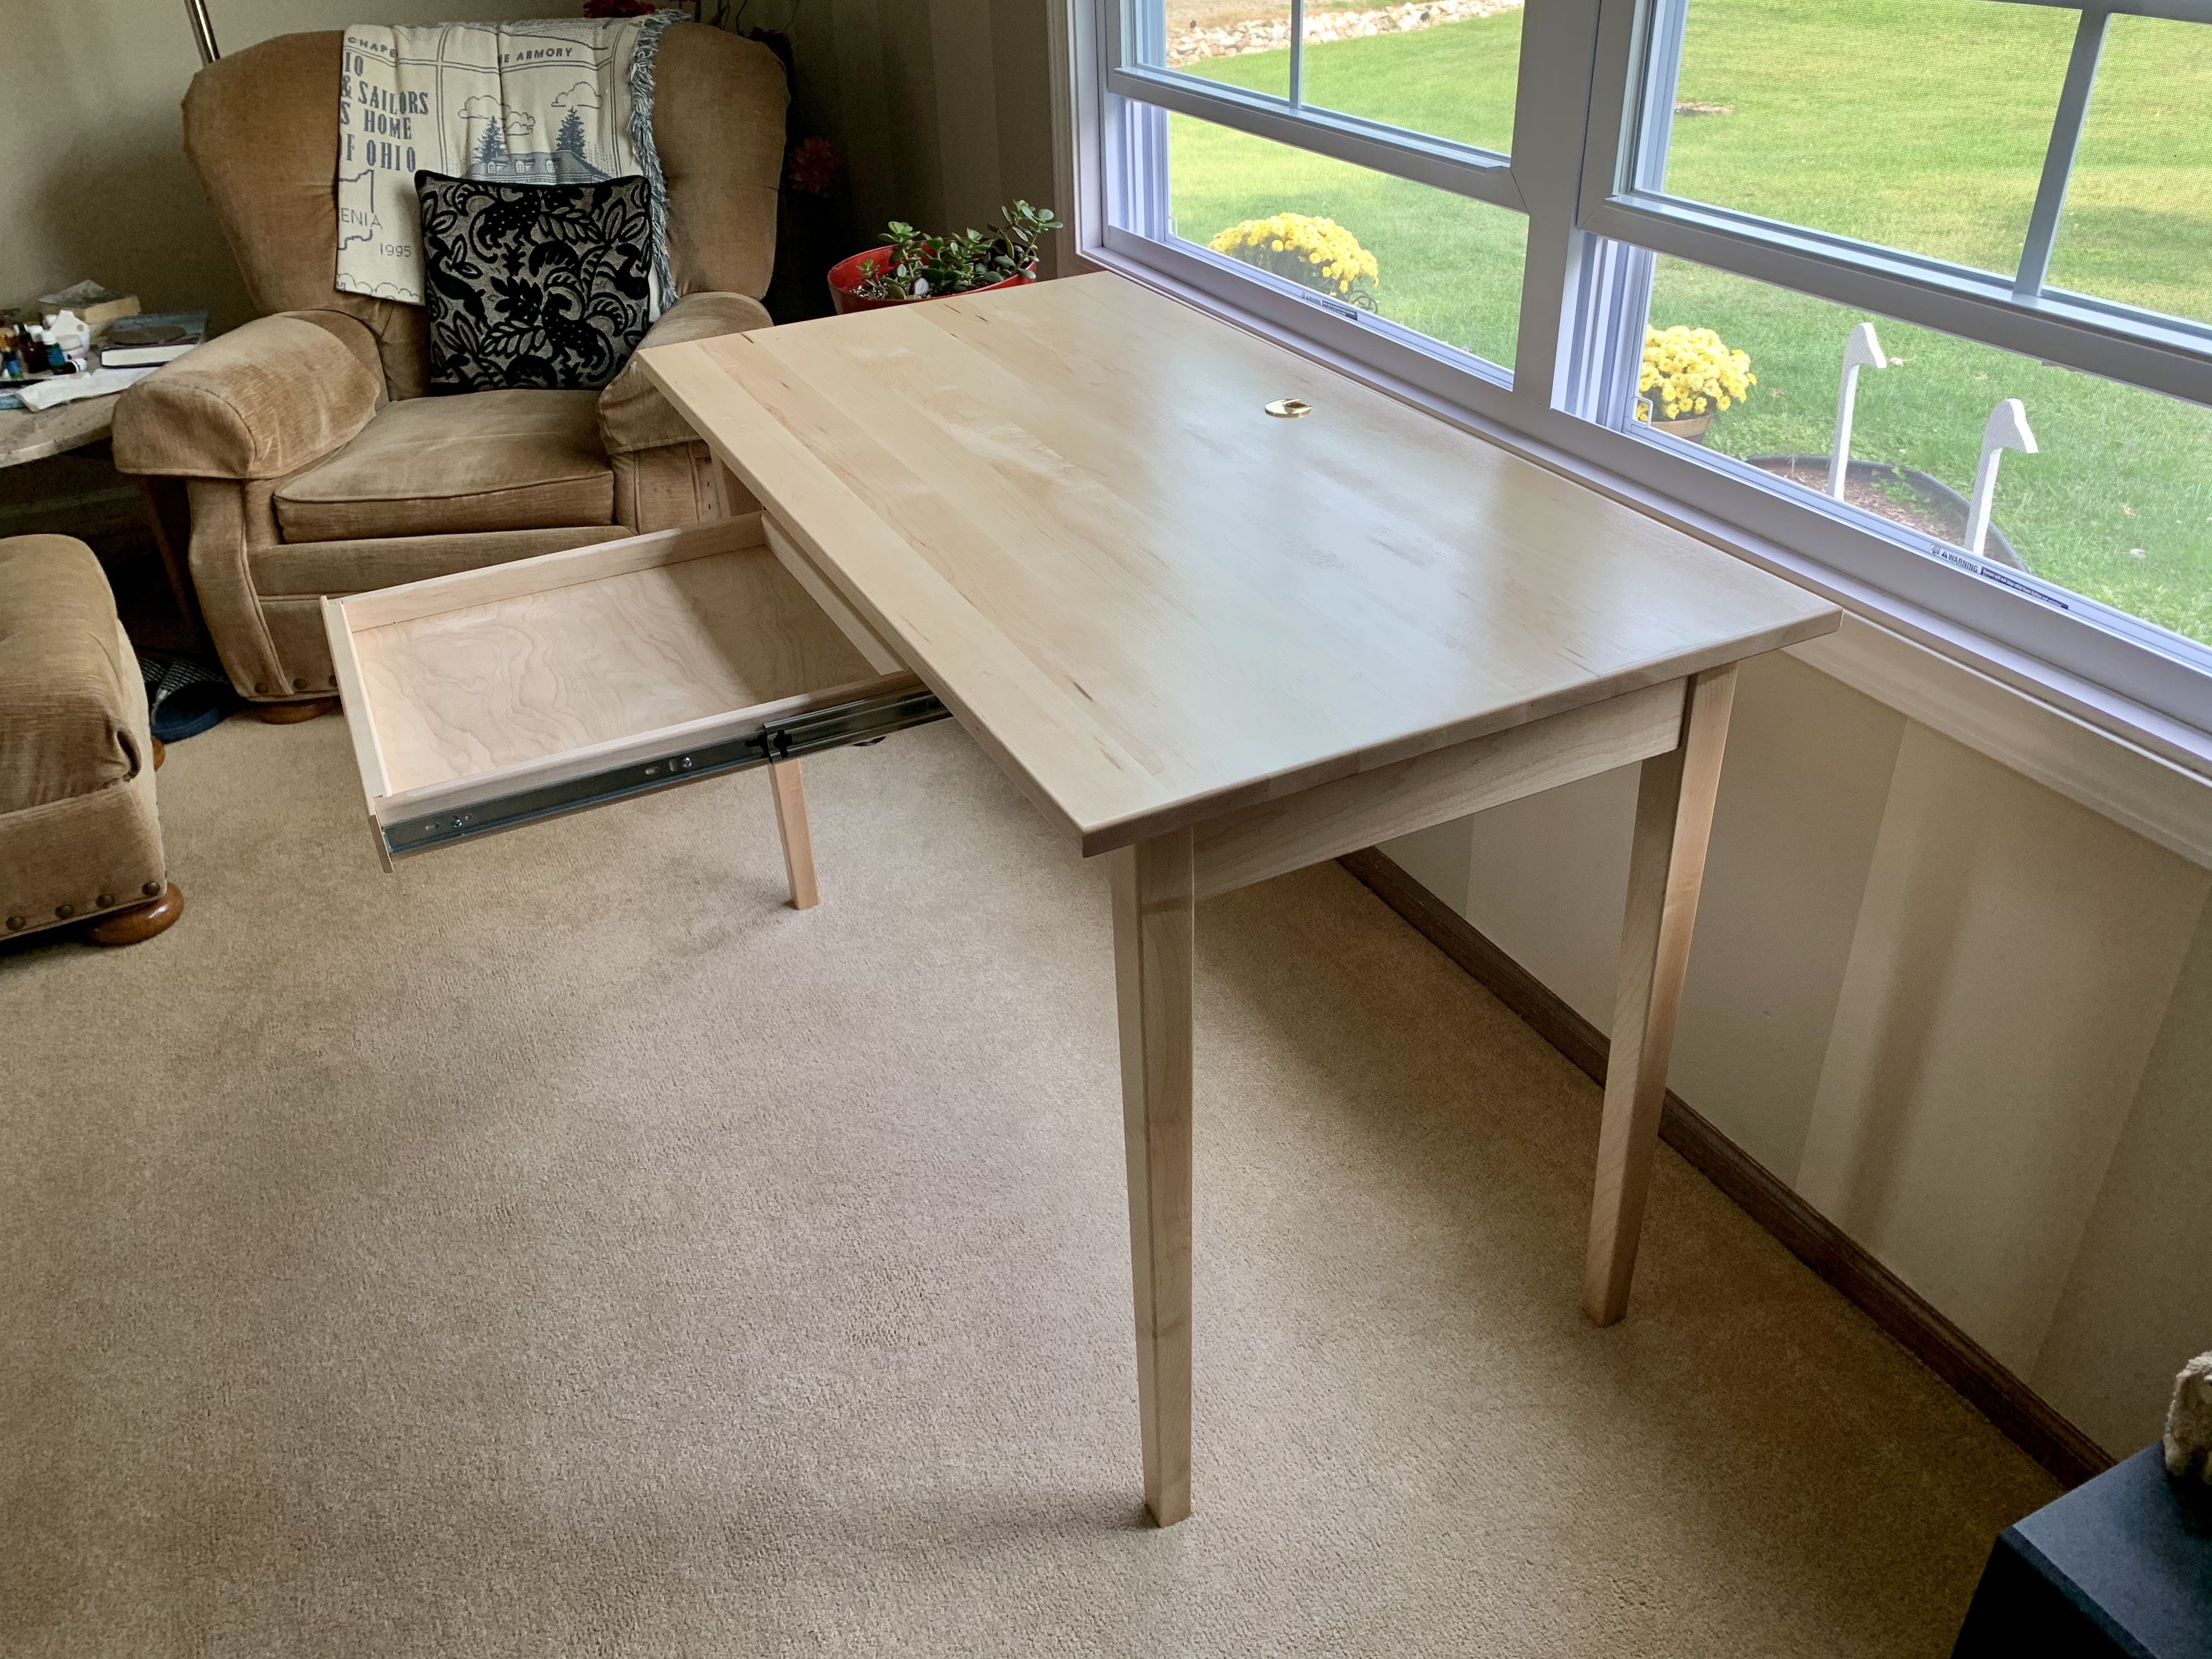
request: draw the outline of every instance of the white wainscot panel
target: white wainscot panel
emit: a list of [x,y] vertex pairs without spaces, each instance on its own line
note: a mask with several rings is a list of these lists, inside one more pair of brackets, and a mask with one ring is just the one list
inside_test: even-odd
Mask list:
[[1469,819],[1470,866],[1464,913],[1475,927],[1602,1032],[1612,1027],[1629,854],[1640,768],[1632,764],[1480,813]]
[[2045,1343],[2028,1381],[2115,1456],[2130,1453],[2159,1437],[2175,1374],[2187,1358],[2212,1346],[2212,904],[2207,905]]
[[1669,1082],[1678,1096],[1771,1171],[1786,1181],[1798,1167],[1905,721],[1902,715],[1779,653],[1744,665],[1720,791]]
[[2025,1376],[2034,1362],[2071,1269],[2206,897],[2207,874],[2170,852],[1916,724],[1905,733],[1797,1178],[1797,1190],[2005,1363]]
[[1471,818],[1461,818],[1377,844],[1378,849],[1437,898],[1462,915],[1466,914],[1471,856]]

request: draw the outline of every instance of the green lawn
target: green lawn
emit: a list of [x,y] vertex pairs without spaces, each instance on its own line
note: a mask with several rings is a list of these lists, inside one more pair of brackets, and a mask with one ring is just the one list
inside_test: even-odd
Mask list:
[[[1978,0],[1693,0],[1679,97],[1730,111],[1677,121],[1668,183],[1679,193],[1987,268],[2009,270],[2032,200],[2075,14]],[[2212,644],[2212,410],[1876,318],[1886,351],[1903,364],[1863,378],[1854,454],[1916,465],[1966,490],[1989,409],[2005,396],[2023,398],[2042,453],[2006,457],[1996,517],[2032,569],[2067,586]],[[2114,19],[2053,268],[2053,282],[2203,319],[2212,312],[2212,27],[2121,16]],[[1504,211],[1176,116],[1171,119],[1173,209],[1179,234],[1200,243],[1229,224],[1289,209],[1337,219],[1378,258],[1382,314],[1503,363],[1513,360],[1522,221]],[[1661,261],[1651,320],[1708,325],[1752,356],[1759,383],[1748,403],[1717,420],[1709,441],[1735,455],[1826,449],[1843,338],[1864,314],[1673,260]],[[1510,127],[1520,18],[1510,13],[1413,33],[1313,46],[1306,54],[1309,96],[1364,116],[1498,148]],[[1266,52],[1200,65],[1216,79],[1278,91],[1288,54]]]

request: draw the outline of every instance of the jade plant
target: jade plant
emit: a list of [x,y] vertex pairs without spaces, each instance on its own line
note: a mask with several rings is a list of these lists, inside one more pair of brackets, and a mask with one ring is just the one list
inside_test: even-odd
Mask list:
[[851,290],[862,298],[882,301],[925,298],[966,292],[1036,272],[1040,238],[1063,227],[1050,208],[1037,210],[1018,200],[1002,210],[1002,222],[987,232],[972,228],[947,236],[931,235],[900,221],[886,225],[889,260],[863,259],[858,268],[860,281]]

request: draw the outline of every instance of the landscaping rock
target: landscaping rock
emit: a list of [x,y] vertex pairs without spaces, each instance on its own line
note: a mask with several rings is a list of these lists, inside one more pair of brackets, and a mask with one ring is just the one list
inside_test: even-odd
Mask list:
[[[1310,13],[1305,17],[1305,40],[1310,44],[1409,32],[1521,9],[1523,0],[1415,0],[1409,3],[1358,12]],[[1247,18],[1216,27],[1194,26],[1170,30],[1166,45],[1167,66],[1176,69],[1205,59],[1288,48],[1291,40],[1287,18]]]

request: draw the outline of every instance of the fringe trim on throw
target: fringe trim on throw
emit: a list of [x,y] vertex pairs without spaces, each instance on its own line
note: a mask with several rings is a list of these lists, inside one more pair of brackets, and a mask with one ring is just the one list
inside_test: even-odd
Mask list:
[[689,20],[678,10],[666,9],[644,19],[630,63],[628,79],[630,95],[629,134],[642,174],[648,185],[653,291],[650,317],[655,320],[676,299],[667,252],[668,216],[665,181],[653,139],[654,70],[660,38],[671,25]]

